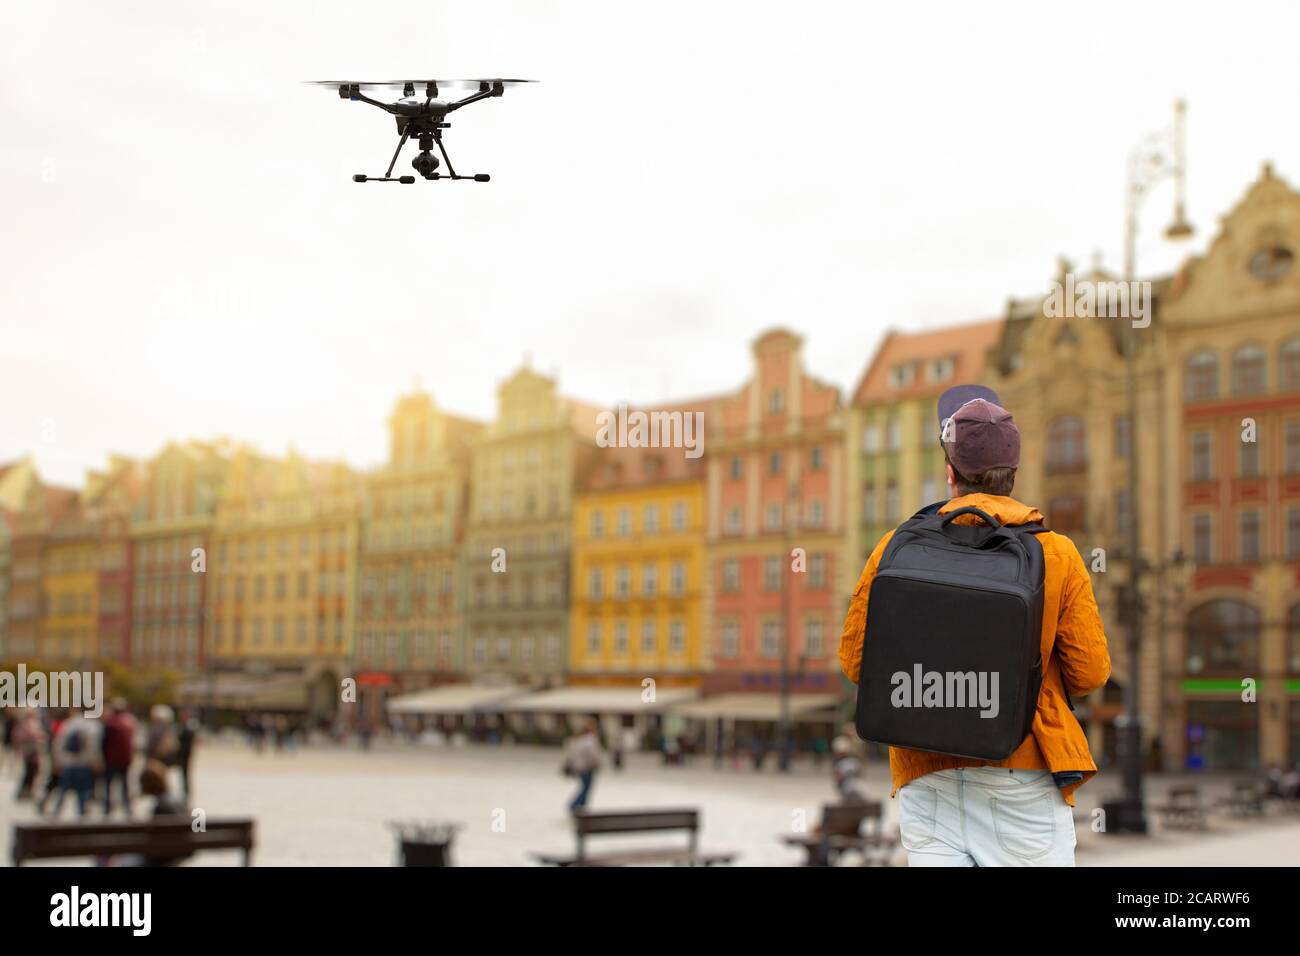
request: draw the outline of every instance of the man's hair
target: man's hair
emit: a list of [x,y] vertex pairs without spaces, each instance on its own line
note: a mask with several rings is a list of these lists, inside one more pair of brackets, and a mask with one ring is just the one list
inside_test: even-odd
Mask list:
[[964,494],[984,494],[998,496],[1009,496],[1013,490],[1017,469],[1009,467],[1001,467],[991,468],[973,478],[966,477],[955,467],[945,453],[945,459],[952,469],[956,486]]

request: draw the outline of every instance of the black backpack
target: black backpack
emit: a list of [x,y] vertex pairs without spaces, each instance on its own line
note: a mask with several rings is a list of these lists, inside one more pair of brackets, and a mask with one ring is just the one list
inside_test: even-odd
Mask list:
[[[1045,560],[1036,534],[1046,530],[1041,524],[1003,525],[977,507],[962,507],[944,515],[919,513],[898,527],[882,555],[870,590],[856,709],[856,728],[863,739],[906,748],[985,760],[1008,758],[1031,731],[1042,679],[1041,638]],[[959,514],[977,514],[986,525],[960,525],[951,523]]]

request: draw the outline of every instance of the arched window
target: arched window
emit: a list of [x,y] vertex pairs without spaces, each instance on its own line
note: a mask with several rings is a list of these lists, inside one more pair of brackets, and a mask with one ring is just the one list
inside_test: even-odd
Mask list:
[[1048,506],[1048,524],[1053,531],[1068,534],[1085,530],[1085,503],[1083,497],[1076,495],[1070,495],[1052,498]]
[[1186,401],[1198,401],[1217,398],[1219,390],[1219,363],[1217,353],[1207,350],[1203,350],[1193,354],[1186,359],[1184,364],[1185,396]]
[[1240,347],[1233,353],[1231,373],[1233,395],[1253,395],[1265,392],[1267,388],[1267,353],[1263,347],[1251,344]]
[[1287,669],[1292,673],[1300,673],[1300,602],[1291,607],[1288,615],[1287,630],[1288,637],[1287,646]]
[[1280,388],[1290,390],[1300,389],[1300,337],[1283,343],[1279,348],[1278,361],[1278,379]]
[[1086,466],[1087,457],[1085,424],[1081,418],[1070,416],[1057,419],[1049,427],[1047,465],[1048,470],[1054,472],[1083,470]]
[[1257,672],[1259,655],[1260,615],[1254,607],[1243,602],[1227,599],[1219,599],[1199,606],[1191,611],[1188,617],[1188,641],[1186,665],[1188,674],[1215,673],[1228,673],[1249,676]]

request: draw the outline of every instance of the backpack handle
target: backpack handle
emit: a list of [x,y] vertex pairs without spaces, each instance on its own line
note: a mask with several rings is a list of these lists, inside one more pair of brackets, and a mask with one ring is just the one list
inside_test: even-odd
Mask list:
[[974,514],[980,517],[995,530],[1000,529],[1002,526],[999,522],[980,508],[973,506],[963,506],[944,515],[939,527],[944,527],[957,516],[964,514]]

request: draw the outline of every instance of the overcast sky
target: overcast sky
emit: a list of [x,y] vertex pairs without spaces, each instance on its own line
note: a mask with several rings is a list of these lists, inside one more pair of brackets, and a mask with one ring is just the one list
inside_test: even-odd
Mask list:
[[[1120,264],[1125,156],[1136,139],[1170,124],[1174,99],[1187,97],[1192,245],[1172,248],[1159,239],[1173,203],[1168,184],[1147,200],[1139,255],[1142,271],[1162,272],[1206,245],[1216,224],[1271,158],[1283,178],[1300,182],[1300,126],[1295,121],[1297,8],[1284,4],[942,4],[642,2],[48,2],[0,5],[0,462],[31,452],[47,479],[74,484],[112,452],[150,456],[169,438],[231,436],[280,454],[292,441],[302,453],[372,466],[385,456],[385,415],[417,378],[444,409],[490,418],[498,382],[530,355],[534,368],[558,374],[563,392],[595,402],[645,402],[731,390],[746,378],[752,337],[777,323],[804,333],[810,370],[850,389],[886,327],[911,329],[996,316],[1008,298],[1044,290],[1058,255]],[[397,141],[390,116],[299,81],[316,79],[502,75],[540,80],[455,114],[445,140],[459,172],[491,172],[492,183],[353,184],[353,172],[382,173]]]

